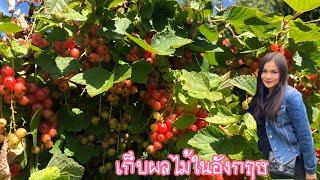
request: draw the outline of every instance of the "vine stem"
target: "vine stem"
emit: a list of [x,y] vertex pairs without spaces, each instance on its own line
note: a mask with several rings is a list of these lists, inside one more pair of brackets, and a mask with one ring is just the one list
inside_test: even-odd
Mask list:
[[319,19],[317,19],[305,22],[305,24],[311,23],[318,22],[320,21],[320,17]]
[[101,109],[102,105],[101,100],[102,102],[102,94],[100,94],[99,97],[99,110],[98,115],[99,119],[101,115]]
[[10,134],[12,132],[12,128],[13,128],[15,132],[16,130],[15,118],[14,113],[15,115],[14,107],[14,103],[12,99],[11,101],[10,105],[11,103],[11,109],[10,107],[11,111],[11,115],[10,128]]
[[231,136],[227,130],[223,127],[220,125],[219,126],[220,131],[221,130],[226,134],[227,138],[230,138]]

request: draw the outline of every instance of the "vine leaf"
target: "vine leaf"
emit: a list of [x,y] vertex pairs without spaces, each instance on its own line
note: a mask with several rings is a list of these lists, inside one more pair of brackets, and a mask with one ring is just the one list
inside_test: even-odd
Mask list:
[[16,24],[10,22],[6,22],[4,23],[0,23],[0,32],[4,32],[9,34],[19,32],[21,31],[21,28]]
[[241,89],[246,91],[249,94],[253,96],[255,96],[254,95],[256,91],[256,80],[255,76],[249,75],[241,75],[234,78],[231,83],[235,86]]
[[186,128],[195,123],[197,119],[196,118],[194,115],[188,113],[184,113],[183,115],[176,120],[171,124],[172,127],[181,128],[181,129]]
[[219,125],[228,125],[232,123],[238,122],[240,119],[239,117],[235,116],[226,115],[220,112],[217,113],[217,114],[212,117],[208,117],[205,119],[207,122]]
[[154,67],[152,64],[147,61],[143,60],[142,61],[138,61],[133,63],[132,66],[132,81],[137,83],[146,84],[148,80],[148,76],[147,75],[153,71]]
[[55,57],[54,56],[49,54],[43,53],[36,59],[36,63],[41,67],[47,71],[50,75],[51,77],[56,78],[60,78],[67,74],[71,72],[77,72],[80,68],[81,66],[78,60],[74,59],[70,57],[63,57],[59,56]]
[[56,154],[54,154],[48,164],[47,167],[58,167],[60,171],[60,176],[65,179],[76,180],[80,180],[82,177],[84,173],[85,168],[71,158],[68,158],[66,155],[58,153]]
[[53,14],[62,13],[62,11],[66,9],[70,3],[70,0],[45,0],[44,3],[46,7],[46,9],[49,14]]
[[320,6],[320,1],[318,0],[284,0],[291,8],[298,12],[304,13],[303,12],[309,11],[316,8]]

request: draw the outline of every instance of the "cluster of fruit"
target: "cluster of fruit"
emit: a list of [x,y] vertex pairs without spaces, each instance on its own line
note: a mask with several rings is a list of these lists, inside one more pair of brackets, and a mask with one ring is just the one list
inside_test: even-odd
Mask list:
[[124,81],[116,83],[107,91],[111,93],[108,96],[108,101],[109,101],[113,103],[117,103],[119,100],[119,96],[117,95],[122,95],[123,97],[127,97],[131,95],[134,95],[138,93],[138,89],[137,86],[133,85],[133,81],[131,80],[124,80]]
[[193,57],[192,51],[187,49],[185,49],[182,57],[174,57],[171,62],[171,67],[174,69],[179,69],[184,65],[187,63],[190,64],[192,64],[194,60]]

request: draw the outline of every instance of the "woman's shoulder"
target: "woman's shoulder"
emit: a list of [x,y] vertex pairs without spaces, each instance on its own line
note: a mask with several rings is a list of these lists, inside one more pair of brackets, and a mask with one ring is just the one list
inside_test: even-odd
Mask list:
[[296,96],[301,96],[302,94],[297,90],[291,86],[289,85],[287,85],[285,93],[285,99],[288,100],[289,100]]

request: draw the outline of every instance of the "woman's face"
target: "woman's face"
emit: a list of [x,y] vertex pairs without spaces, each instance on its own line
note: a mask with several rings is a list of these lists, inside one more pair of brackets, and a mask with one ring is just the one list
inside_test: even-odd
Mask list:
[[279,69],[275,62],[273,60],[268,62],[264,65],[263,70],[261,76],[262,81],[264,85],[268,88],[270,93],[271,93],[275,86],[279,83],[280,79],[280,74]]

